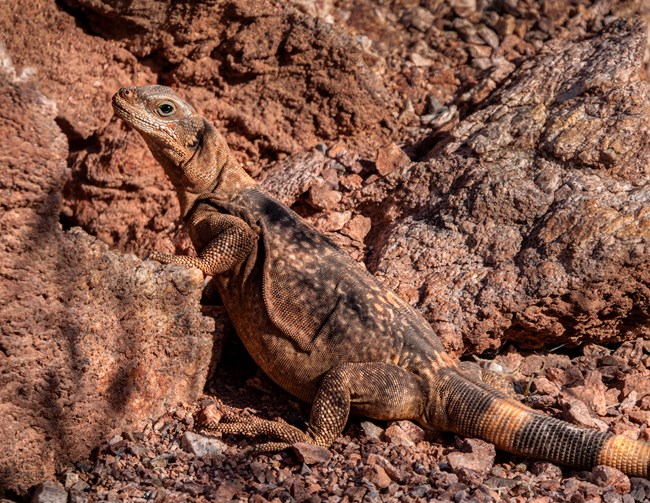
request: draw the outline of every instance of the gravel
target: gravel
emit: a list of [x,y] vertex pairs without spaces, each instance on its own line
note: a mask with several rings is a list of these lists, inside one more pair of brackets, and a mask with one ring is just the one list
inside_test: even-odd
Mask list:
[[[93,458],[82,461],[36,491],[33,501],[65,501],[65,492],[70,502],[115,501],[237,501],[272,502],[407,501],[505,501],[514,502],[607,501],[642,502],[650,498],[650,481],[627,476],[610,467],[596,467],[591,471],[573,471],[545,461],[529,460],[498,451],[484,441],[425,431],[409,421],[385,423],[353,417],[345,431],[329,450],[303,444],[281,453],[248,455],[249,440],[236,437],[215,438],[197,434],[190,425],[197,424],[202,411],[217,410],[240,417],[255,415],[281,419],[303,428],[309,410],[276,387],[244,356],[237,341],[230,341],[209,393],[196,403],[175,407],[140,431],[119,434],[101,445]],[[588,414],[617,433],[649,440],[650,434],[648,423],[632,420],[636,413],[650,410],[650,387],[630,389],[630,384],[650,383],[650,341],[639,340],[611,349],[593,344],[564,353],[552,353],[544,359],[535,354],[524,355],[509,346],[494,359],[513,380],[522,400],[562,418],[564,399],[580,402]],[[592,406],[602,394],[605,398],[605,415],[599,416]],[[542,375],[558,387],[535,387]]]

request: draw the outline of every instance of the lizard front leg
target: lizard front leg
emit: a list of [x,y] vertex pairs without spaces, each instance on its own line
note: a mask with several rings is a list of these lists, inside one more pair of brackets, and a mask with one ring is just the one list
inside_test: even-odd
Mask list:
[[213,276],[224,272],[232,268],[243,260],[250,253],[258,238],[258,233],[240,218],[233,216],[212,211],[206,216],[205,212],[200,213],[200,221],[195,218],[190,221],[190,232],[198,252],[198,256],[174,255],[157,252],[153,252],[148,258],[166,264],[174,264],[201,269],[206,275]]
[[425,406],[425,396],[421,379],[414,374],[396,365],[375,362],[373,363],[348,363],[339,365],[326,373],[314,399],[311,411],[309,424],[306,433],[292,426],[277,422],[256,418],[235,422],[208,423],[202,427],[206,432],[220,432],[255,437],[263,435],[278,439],[278,441],[265,443],[257,446],[256,451],[282,450],[297,442],[306,442],[328,447],[341,435],[351,411],[380,420],[413,419],[421,416]]

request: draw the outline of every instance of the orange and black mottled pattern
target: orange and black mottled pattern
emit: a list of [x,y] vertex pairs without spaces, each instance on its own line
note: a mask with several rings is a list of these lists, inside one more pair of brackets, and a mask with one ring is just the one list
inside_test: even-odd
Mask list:
[[140,133],[177,190],[181,211],[199,257],[154,254],[158,261],[197,267],[212,276],[236,331],[253,358],[272,380],[297,397],[313,404],[307,431],[269,420],[224,421],[205,425],[205,430],[274,438],[258,448],[262,450],[278,450],[300,441],[329,446],[342,432],[351,412],[382,420],[413,419],[428,428],[447,430],[493,442],[499,449],[580,468],[606,463],[632,475],[647,477],[650,460],[650,444],[578,427],[535,412],[466,370],[446,354],[438,338],[423,317],[289,209],[262,191],[237,163],[220,134],[187,103],[163,86],[123,87],[113,98],[115,113]]

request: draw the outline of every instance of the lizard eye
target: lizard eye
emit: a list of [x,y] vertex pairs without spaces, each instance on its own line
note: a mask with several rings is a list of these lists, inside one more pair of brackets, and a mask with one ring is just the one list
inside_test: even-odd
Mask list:
[[175,106],[171,103],[166,101],[159,104],[156,108],[157,113],[162,117],[166,117],[170,115],[175,111]]

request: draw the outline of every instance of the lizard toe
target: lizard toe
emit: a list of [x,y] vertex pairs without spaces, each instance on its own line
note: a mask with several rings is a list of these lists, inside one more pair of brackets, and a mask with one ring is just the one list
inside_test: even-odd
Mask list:
[[171,264],[174,260],[174,256],[172,255],[156,251],[154,251],[147,256],[147,260],[157,261],[163,264]]
[[270,453],[282,451],[292,446],[293,444],[286,442],[264,442],[250,447],[247,451],[253,454]]

